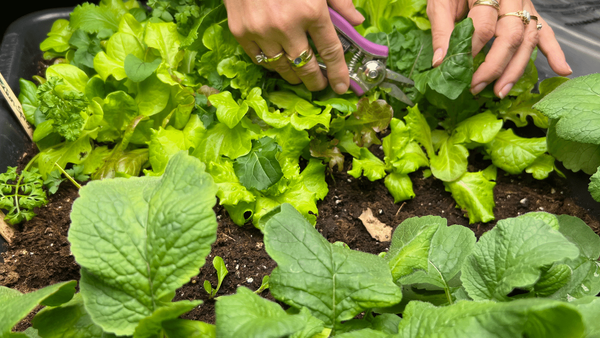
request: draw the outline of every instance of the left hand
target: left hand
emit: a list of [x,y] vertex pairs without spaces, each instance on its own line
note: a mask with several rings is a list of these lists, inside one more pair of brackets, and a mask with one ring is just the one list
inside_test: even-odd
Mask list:
[[[487,5],[473,6],[476,0],[428,0],[427,11],[432,27],[434,56],[433,67],[440,65],[447,52],[451,33],[454,27],[454,22],[460,20],[468,11],[468,17],[472,18],[475,30],[472,41],[472,55],[475,56],[492,37],[496,37],[484,61],[473,75],[471,86],[471,92],[475,95],[482,91],[487,85],[495,81],[494,92],[499,98],[504,98],[523,74],[532,53],[537,45],[547,58],[552,69],[558,74],[564,76],[570,75],[572,71],[567,63],[563,52],[555,37],[552,29],[537,12],[530,0],[498,0],[500,6],[499,10]],[[522,19],[516,16],[506,16],[499,19],[499,15],[525,10],[531,14],[538,17],[538,22],[532,19],[529,24],[524,25]],[[541,24],[541,30],[537,30],[537,24]]]

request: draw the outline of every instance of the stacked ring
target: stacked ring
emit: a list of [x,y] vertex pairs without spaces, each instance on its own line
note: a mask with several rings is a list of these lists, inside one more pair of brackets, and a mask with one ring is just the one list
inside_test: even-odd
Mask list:
[[264,61],[265,63],[269,63],[274,62],[278,60],[285,54],[284,51],[281,51],[281,52],[270,58],[268,57],[266,57]]
[[483,5],[490,6],[496,9],[497,10],[499,10],[499,5],[498,1],[494,0],[478,0],[473,4],[473,8],[474,7],[478,5]]
[[524,10],[520,11],[507,13],[498,16],[498,20],[506,16],[514,16],[518,17],[522,20],[524,25],[525,25],[529,24],[532,18],[535,18],[537,21],[537,17],[532,17],[528,11]]
[[266,55],[261,51],[259,54],[255,55],[255,58],[258,64],[260,64],[264,62],[266,63],[267,59]]
[[311,48],[309,46],[309,48],[301,52],[299,56],[294,58],[289,56],[287,53],[286,56],[291,65],[296,68],[299,68],[305,65],[311,60],[314,55]]

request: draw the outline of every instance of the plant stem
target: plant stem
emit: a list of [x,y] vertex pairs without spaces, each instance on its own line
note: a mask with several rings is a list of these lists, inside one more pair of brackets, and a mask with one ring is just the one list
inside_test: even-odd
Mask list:
[[55,165],[72,183],[74,185],[79,189],[81,189],[81,185],[76,182],[62,167],[55,162]]

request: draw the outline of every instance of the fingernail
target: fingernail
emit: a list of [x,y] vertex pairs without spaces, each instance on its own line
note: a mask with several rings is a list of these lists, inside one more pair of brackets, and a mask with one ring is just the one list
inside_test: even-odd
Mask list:
[[364,23],[365,17],[361,14],[363,13],[361,13],[357,10],[356,9],[356,13],[358,13],[358,14],[361,19],[361,21],[363,21]]
[[471,93],[474,95],[476,95],[484,89],[487,85],[487,83],[483,82],[471,88]]
[[443,58],[443,50],[440,48],[438,48],[435,52],[433,58],[432,65],[433,67],[437,67],[442,62]]
[[566,63],[568,68],[569,68],[570,73],[574,73],[573,72],[569,64],[567,63]]
[[499,93],[499,97],[502,99],[509,93],[512,88],[514,84],[512,83],[508,83],[510,84],[505,85],[501,91]]
[[344,94],[348,89],[348,85],[347,87],[344,83],[340,82],[340,83],[335,84],[333,90],[338,94]]

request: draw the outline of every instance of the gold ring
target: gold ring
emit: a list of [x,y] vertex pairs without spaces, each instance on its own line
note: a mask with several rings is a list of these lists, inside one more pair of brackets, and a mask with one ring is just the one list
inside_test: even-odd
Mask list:
[[314,55],[311,48],[309,46],[309,48],[301,52],[299,56],[294,58],[290,57],[287,53],[286,56],[291,65],[296,68],[299,68],[305,65],[311,60]]
[[259,54],[255,55],[255,58],[258,64],[260,64],[264,62],[266,62],[267,58],[263,52],[261,51]]
[[498,15],[498,20],[506,16],[515,16],[521,18],[522,21],[524,25],[525,25],[529,24],[531,20],[531,16],[530,13],[525,10],[522,10],[522,11],[506,13],[499,16]]
[[265,63],[269,63],[274,62],[278,60],[285,54],[284,51],[281,51],[281,52],[270,58],[268,56],[264,61]]
[[490,6],[496,9],[497,10],[499,10],[499,5],[498,1],[494,0],[477,0],[473,5],[472,7],[474,7],[478,5],[483,5]]

